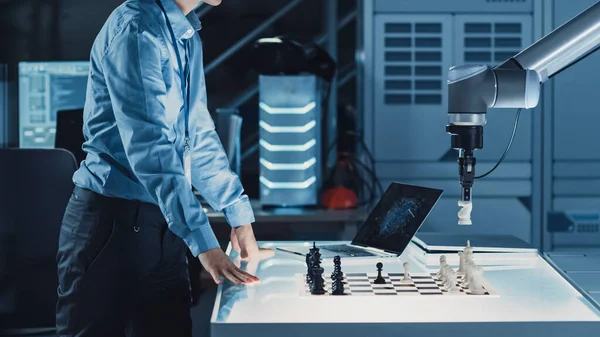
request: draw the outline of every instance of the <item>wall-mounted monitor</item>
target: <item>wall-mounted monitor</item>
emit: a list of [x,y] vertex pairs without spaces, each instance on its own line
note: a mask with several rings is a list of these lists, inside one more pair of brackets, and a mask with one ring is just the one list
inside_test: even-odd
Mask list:
[[21,62],[19,66],[19,143],[21,148],[53,148],[55,143],[57,112],[64,110],[80,109],[84,107],[89,69],[89,62]]

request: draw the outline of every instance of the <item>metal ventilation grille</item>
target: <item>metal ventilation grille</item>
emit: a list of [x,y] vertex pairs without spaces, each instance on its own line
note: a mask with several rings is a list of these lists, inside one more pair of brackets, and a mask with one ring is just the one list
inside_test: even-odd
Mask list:
[[385,64],[384,75],[385,79],[384,92],[384,101],[386,105],[438,105],[442,103],[442,48],[443,44],[441,23],[398,22],[385,24],[385,55],[384,60]]
[[523,33],[522,23],[518,22],[498,22],[494,23],[488,22],[467,22],[463,24],[464,34],[464,60],[466,63],[489,64],[496,64],[504,61],[518,53],[523,47],[523,43],[522,39]]
[[581,223],[577,225],[577,232],[581,233],[585,232],[586,233],[596,233],[600,231],[600,225],[597,223]]

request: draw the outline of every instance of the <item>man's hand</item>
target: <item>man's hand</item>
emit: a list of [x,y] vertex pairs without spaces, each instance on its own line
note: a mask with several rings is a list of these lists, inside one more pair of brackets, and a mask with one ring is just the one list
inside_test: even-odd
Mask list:
[[200,262],[213,279],[216,284],[221,284],[222,282],[220,278],[222,276],[226,279],[235,284],[249,284],[259,282],[258,278],[238,268],[220,248],[215,248],[200,254],[198,258]]
[[252,226],[249,224],[232,229],[230,238],[232,245],[232,249],[239,252],[241,258],[244,260],[256,259],[261,260],[269,258],[274,255],[274,251],[271,249],[267,249],[259,248],[256,241],[253,231]]

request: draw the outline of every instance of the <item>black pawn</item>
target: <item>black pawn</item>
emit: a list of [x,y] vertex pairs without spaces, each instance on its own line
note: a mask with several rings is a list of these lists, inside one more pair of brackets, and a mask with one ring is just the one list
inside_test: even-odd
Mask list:
[[385,280],[382,276],[381,271],[382,273],[383,264],[380,262],[376,264],[376,265],[378,273],[377,277],[374,282],[374,284],[386,284]]
[[342,277],[340,274],[336,274],[336,275],[332,283],[332,295],[344,295],[344,287],[342,279]]
[[324,271],[324,269],[320,267],[313,267],[312,271],[313,277],[313,281],[311,285],[311,294],[316,295],[321,295],[325,294],[324,284],[324,280],[322,279],[322,275]]
[[341,260],[340,256],[335,256],[333,260],[334,268],[334,269],[331,275],[331,279],[334,280],[335,280],[336,275],[340,275],[343,280],[343,273],[341,269]]

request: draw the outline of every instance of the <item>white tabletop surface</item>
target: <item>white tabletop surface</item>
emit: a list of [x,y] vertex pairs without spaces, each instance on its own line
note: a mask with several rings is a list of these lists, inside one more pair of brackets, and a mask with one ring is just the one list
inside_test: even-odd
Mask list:
[[[600,311],[585,298],[538,254],[508,256],[504,258],[478,260],[477,254],[473,255],[475,262],[483,266],[485,279],[499,296],[495,297],[487,296],[300,296],[295,275],[306,271],[305,258],[278,250],[273,258],[259,263],[241,263],[242,267],[256,274],[261,280],[260,284],[249,286],[237,286],[226,284],[219,287],[212,318],[213,328],[229,324],[244,323],[257,327],[261,324],[291,324],[300,329],[307,323],[339,324],[344,323],[392,324],[405,323],[445,323],[533,322],[539,323],[574,322],[600,323]],[[345,273],[358,272],[375,273],[377,262],[384,262],[384,272],[403,272],[403,262],[409,262],[411,273],[425,273],[436,272],[435,266],[425,266],[417,256],[423,252],[412,243],[399,258],[383,259],[342,259],[342,269]],[[332,261],[323,261],[324,276],[332,272]],[[290,242],[264,243],[263,247],[290,246]],[[333,242],[317,242],[318,246]],[[234,251],[231,259],[237,260]],[[292,244],[309,245],[302,242]]]

